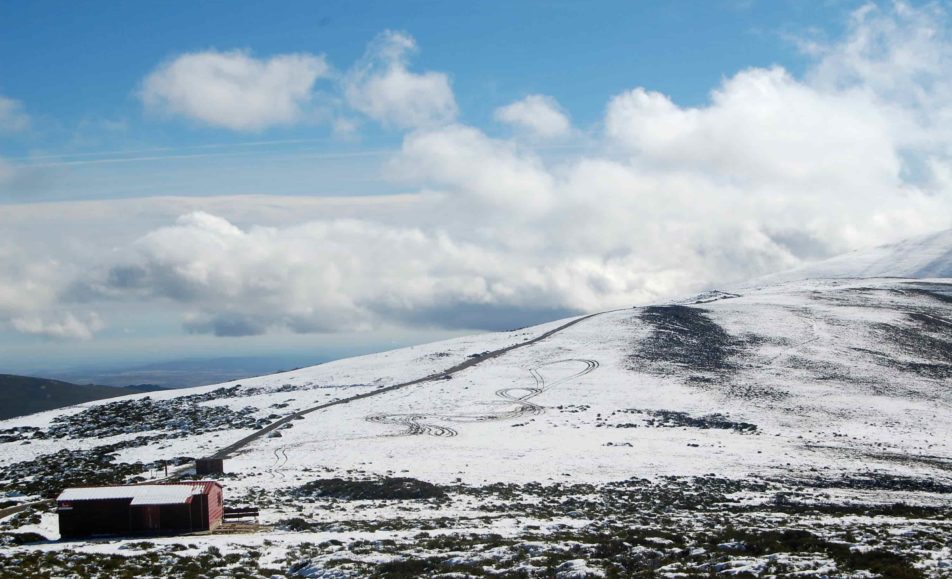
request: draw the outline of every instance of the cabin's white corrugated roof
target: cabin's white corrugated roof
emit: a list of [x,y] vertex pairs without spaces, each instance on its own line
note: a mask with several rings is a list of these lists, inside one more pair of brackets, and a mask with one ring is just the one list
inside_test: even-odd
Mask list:
[[131,505],[145,505],[182,504],[187,502],[191,496],[203,493],[204,485],[196,484],[184,484],[180,485],[147,485],[104,487],[72,488],[65,489],[57,498],[58,501],[106,500],[113,499],[131,499]]

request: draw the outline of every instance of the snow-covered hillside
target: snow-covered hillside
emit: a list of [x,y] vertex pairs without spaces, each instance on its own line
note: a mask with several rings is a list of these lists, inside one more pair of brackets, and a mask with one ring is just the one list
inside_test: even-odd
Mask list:
[[[645,572],[685,576],[715,572],[798,572],[844,576],[940,576],[952,569],[950,499],[952,495],[952,280],[948,279],[847,279],[791,282],[733,293],[711,293],[692,301],[599,313],[534,342],[569,321],[430,344],[239,382],[99,402],[0,422],[0,486],[36,496],[73,484],[161,477],[161,463],[187,466],[193,457],[210,456],[261,429],[274,429],[228,454],[224,482],[228,502],[262,507],[264,531],[240,534],[69,544],[75,558],[113,551],[136,562],[160,555],[185,565],[190,556],[207,556],[216,575],[235,573],[238,568],[301,576],[481,574],[591,576]],[[56,539],[54,513],[39,505],[33,520],[5,518],[6,531],[34,531]],[[39,552],[62,550],[62,543],[21,546],[0,557],[0,564],[22,566]],[[918,272],[946,272],[951,254],[922,256],[909,267]],[[886,267],[871,257],[864,272]],[[65,573],[75,561],[55,559]]]
[[895,243],[848,253],[782,273],[767,276],[760,281],[773,282],[810,279],[833,278],[859,278],[882,277],[917,278],[952,278],[952,228],[938,232],[908,239]]

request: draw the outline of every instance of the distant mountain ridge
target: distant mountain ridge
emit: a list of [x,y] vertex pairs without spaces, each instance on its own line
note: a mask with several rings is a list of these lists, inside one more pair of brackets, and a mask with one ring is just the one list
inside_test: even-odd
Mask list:
[[55,380],[16,375],[0,374],[0,419],[6,419],[91,401],[152,391],[162,389],[151,385],[139,385],[124,387],[117,387],[94,385],[83,385]]

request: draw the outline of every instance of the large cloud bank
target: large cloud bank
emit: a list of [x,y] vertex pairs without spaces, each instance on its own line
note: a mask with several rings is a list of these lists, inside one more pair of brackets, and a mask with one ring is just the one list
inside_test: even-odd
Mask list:
[[11,240],[0,237],[0,320],[16,331],[28,335],[36,335],[58,339],[90,339],[104,324],[97,313],[70,303],[60,305],[62,287],[65,281],[80,274],[75,269],[53,260],[34,260],[28,251]]
[[[499,109],[496,119],[533,133],[534,139],[504,138],[458,122],[456,102],[445,73],[411,73],[408,62],[416,43],[406,34],[386,33],[343,79],[343,90],[353,110],[386,126],[408,131],[389,164],[390,177],[419,192],[419,206],[401,219],[338,219],[331,215],[291,226],[237,225],[222,217],[198,211],[145,235],[80,281],[85,295],[108,299],[166,300],[181,305],[188,331],[244,336],[278,329],[317,332],[370,328],[386,323],[466,327],[513,326],[539,316],[620,307],[743,279],[845,251],[952,226],[952,49],[943,12],[897,5],[887,9],[867,7],[854,14],[843,39],[828,44],[804,43],[815,62],[800,78],[779,67],[741,70],[714,88],[706,106],[687,108],[642,86],[609,97],[600,126],[575,130],[554,98],[537,94]],[[579,154],[549,158],[539,143],[577,131],[588,145]],[[296,99],[291,97],[281,119],[293,117]],[[244,55],[219,56],[244,62]],[[236,128],[258,126],[249,119]]]

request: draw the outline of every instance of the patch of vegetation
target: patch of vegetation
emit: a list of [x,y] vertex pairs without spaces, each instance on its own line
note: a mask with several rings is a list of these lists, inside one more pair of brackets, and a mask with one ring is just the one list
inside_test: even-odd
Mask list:
[[952,494],[952,484],[943,483],[931,478],[923,478],[871,472],[860,474],[836,477],[820,477],[797,479],[796,484],[816,488],[830,488],[864,490],[884,490]]
[[295,518],[285,519],[280,521],[275,525],[279,529],[297,532],[304,532],[314,530],[318,527],[315,524],[300,517],[293,517]]
[[[721,429],[732,430],[742,433],[748,433],[757,432],[756,424],[729,420],[725,415],[717,413],[698,417],[694,417],[687,413],[667,410],[651,410],[627,409],[619,412],[631,414],[642,414],[651,417],[643,422],[643,426],[660,428],[671,427],[683,427],[705,429]],[[627,428],[638,427],[639,424],[627,423],[613,425],[617,428]]]
[[35,532],[4,532],[0,534],[0,546],[14,546],[27,545],[33,543],[43,542],[47,540],[47,538]]
[[[412,556],[397,559],[376,565],[370,573],[370,577],[385,579],[414,579],[412,578],[438,576],[446,574],[450,576],[477,577],[490,575],[485,570],[486,563],[499,563],[495,561],[481,561],[477,559],[469,561],[464,561],[457,558],[448,560],[438,557],[421,558]],[[496,577],[528,577],[523,573],[513,574],[495,572],[491,574]]]
[[641,320],[653,328],[651,334],[637,344],[636,352],[628,359],[634,369],[664,374],[668,374],[680,369],[688,369],[698,372],[719,374],[736,370],[736,365],[732,360],[740,351],[740,342],[732,337],[719,325],[711,319],[706,310],[700,308],[677,305],[645,307],[642,311]]
[[115,554],[60,551],[21,550],[8,553],[0,553],[0,568],[5,579],[68,577],[79,579],[135,579],[142,578],[207,579],[226,577],[234,579],[256,579],[263,577],[284,575],[284,570],[260,565],[260,552],[253,550],[223,555],[217,547],[210,547],[194,555],[184,556],[179,554],[182,545],[173,545],[154,549],[145,544],[139,544],[145,552]]
[[0,529],[15,529],[27,525],[38,525],[41,521],[41,515],[42,509],[35,506],[30,506],[25,509],[15,514],[0,521]]
[[27,426],[20,426],[3,429],[0,429],[0,443],[6,443],[28,441],[32,439],[43,439],[47,437],[44,431],[37,427]]
[[934,379],[952,379],[952,323],[943,323],[937,320],[944,319],[930,313],[907,313],[909,324],[894,324],[882,323],[874,325],[874,330],[881,336],[884,344],[894,345],[910,358],[904,361],[893,356],[880,356],[876,358],[879,363],[907,372]]
[[56,494],[63,489],[72,486],[88,486],[114,484],[121,484],[129,477],[140,474],[148,470],[149,466],[140,462],[132,463],[115,463],[116,453],[125,448],[144,446],[154,442],[163,437],[149,436],[143,436],[87,450],[62,449],[54,453],[39,456],[34,459],[0,467],[0,489],[7,491],[17,491],[27,495],[36,495],[47,496]]
[[777,500],[768,507],[760,506],[746,508],[750,511],[767,511],[801,516],[807,514],[820,514],[840,517],[853,516],[860,516],[873,517],[880,516],[899,517],[909,519],[949,519],[952,515],[952,506],[916,505],[910,505],[905,503],[879,504],[870,504],[860,503],[844,504],[825,502],[806,502],[800,503],[787,500]]
[[164,431],[182,436],[201,434],[214,431],[246,428],[261,429],[269,423],[269,418],[254,418],[257,408],[249,407],[236,411],[224,406],[206,405],[201,403],[237,395],[239,386],[221,388],[207,393],[190,395],[166,400],[154,400],[148,397],[96,405],[76,414],[57,416],[48,430],[48,435],[57,438],[100,438],[151,431]]
[[446,494],[444,490],[438,486],[428,482],[416,479],[403,477],[390,478],[386,477],[377,479],[357,480],[347,480],[339,478],[321,479],[311,481],[291,491],[292,495],[298,498],[310,499],[317,498],[333,498],[345,500],[405,500],[445,498]]
[[738,545],[746,554],[759,555],[782,553],[820,553],[829,556],[844,570],[855,571],[865,570],[883,577],[899,579],[920,579],[924,576],[906,557],[886,551],[876,549],[859,551],[851,549],[849,545],[831,542],[805,530],[785,529],[786,530],[753,532],[730,530],[713,536],[709,539],[707,547],[711,550],[717,549],[718,545],[729,544]]

